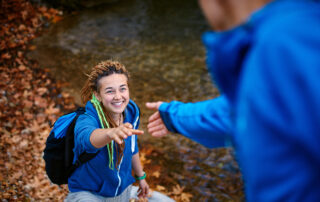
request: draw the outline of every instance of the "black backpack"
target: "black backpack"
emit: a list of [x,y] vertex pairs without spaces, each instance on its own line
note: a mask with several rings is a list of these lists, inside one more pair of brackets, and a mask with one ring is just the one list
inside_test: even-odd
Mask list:
[[50,133],[46,141],[46,145],[43,157],[45,161],[45,166],[46,172],[48,176],[52,183],[60,185],[68,183],[68,177],[82,164],[86,162],[95,157],[98,153],[87,153],[85,152],[80,155],[77,161],[73,165],[74,152],[73,154],[74,142],[74,130],[75,124],[79,116],[85,112],[85,108],[79,107],[76,111],[66,114],[58,118],[58,120],[54,123],[53,128]]

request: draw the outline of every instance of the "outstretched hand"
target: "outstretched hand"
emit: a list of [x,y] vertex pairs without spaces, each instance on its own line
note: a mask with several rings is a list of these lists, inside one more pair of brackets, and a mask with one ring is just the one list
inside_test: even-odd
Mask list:
[[132,125],[129,123],[125,123],[113,129],[109,136],[110,139],[113,140],[119,144],[122,144],[122,139],[126,139],[127,137],[135,134],[136,135],[141,135],[145,132],[144,131],[135,129],[133,129]]
[[148,120],[148,126],[147,124],[148,131],[152,136],[157,137],[161,137],[167,135],[169,132],[162,120],[160,114],[158,110],[160,106],[163,102],[159,101],[160,102],[154,102],[146,103],[146,107],[149,109],[156,111],[156,112],[152,114]]

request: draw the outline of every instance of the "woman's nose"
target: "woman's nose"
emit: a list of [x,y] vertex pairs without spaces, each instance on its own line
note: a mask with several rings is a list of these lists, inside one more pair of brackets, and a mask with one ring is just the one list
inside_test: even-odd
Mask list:
[[121,98],[121,94],[118,90],[117,92],[116,90],[114,98],[116,99],[120,99]]

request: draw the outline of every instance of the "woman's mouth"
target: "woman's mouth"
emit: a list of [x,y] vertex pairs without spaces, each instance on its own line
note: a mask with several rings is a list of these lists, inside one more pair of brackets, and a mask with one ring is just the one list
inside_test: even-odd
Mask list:
[[120,102],[112,102],[111,104],[116,107],[120,107],[123,103],[123,101],[118,101]]

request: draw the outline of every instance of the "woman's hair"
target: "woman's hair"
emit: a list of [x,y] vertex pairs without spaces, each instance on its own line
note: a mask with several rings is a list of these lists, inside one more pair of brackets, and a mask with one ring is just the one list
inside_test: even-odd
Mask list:
[[[129,74],[124,65],[116,61],[108,60],[99,63],[91,69],[91,73],[87,74],[88,77],[82,89],[81,90],[81,95],[82,101],[84,104],[91,100],[94,92],[99,93],[101,87],[99,83],[100,79],[106,76],[108,76],[114,74],[124,74],[127,78],[129,81]],[[113,128],[118,126],[112,118],[111,114],[107,112],[101,103],[102,108],[105,116],[110,127]],[[124,141],[123,144],[119,145],[116,144],[117,160],[116,166],[117,165],[118,166],[122,157],[123,153],[124,145]],[[107,124],[103,122],[105,128],[107,128]]]

